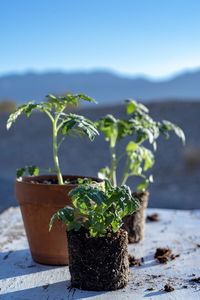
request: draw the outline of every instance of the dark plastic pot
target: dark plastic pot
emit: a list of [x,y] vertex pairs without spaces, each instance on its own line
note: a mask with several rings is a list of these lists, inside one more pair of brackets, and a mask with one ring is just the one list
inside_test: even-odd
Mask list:
[[149,196],[149,192],[145,191],[143,192],[139,192],[131,194],[134,195],[132,196],[138,198],[140,202],[140,209],[134,213],[123,218],[123,223],[124,221],[123,227],[128,233],[128,239],[130,243],[136,243],[144,239],[145,223],[145,214],[148,203]]
[[117,233],[110,233],[104,237],[90,237],[87,231],[82,227],[78,232],[72,231],[67,232],[69,259],[69,268],[71,276],[71,286],[77,288],[85,290],[103,291],[110,290],[116,290],[125,287],[129,280],[129,271],[128,248],[128,235],[126,231],[120,228]]
[[[54,180],[58,177],[55,175],[42,175],[40,176],[32,176],[24,177],[20,180],[15,180],[15,197],[19,203],[27,236],[32,257],[35,261],[42,264],[57,265],[68,265],[68,251],[66,237],[66,227],[61,224],[58,220],[56,220],[52,229],[49,233],[49,222],[53,214],[59,209],[67,205],[72,206],[71,198],[68,196],[68,192],[72,189],[78,186],[78,184],[69,184],[65,185],[36,183],[37,181]],[[63,175],[63,180],[70,179],[84,178],[88,176],[83,176]],[[92,179],[103,184],[103,181],[97,178],[92,178]]]

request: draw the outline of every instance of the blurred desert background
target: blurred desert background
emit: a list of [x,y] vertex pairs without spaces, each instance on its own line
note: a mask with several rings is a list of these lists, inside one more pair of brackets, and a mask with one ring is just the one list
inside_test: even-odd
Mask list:
[[[200,5],[199,1],[179,1],[164,3],[154,0],[150,4],[145,1],[101,1],[101,3],[89,1],[60,1],[56,4],[50,1],[35,1],[28,4],[22,0],[17,3],[12,2],[13,7],[10,11],[11,0],[6,2],[0,4],[3,14],[0,21],[3,45],[0,50],[1,63],[0,70],[0,213],[11,206],[17,206],[17,202],[14,198],[14,184],[16,169],[29,165],[36,165],[40,168],[53,168],[52,141],[51,124],[45,115],[35,112],[28,119],[22,115],[8,132],[6,128],[6,122],[11,111],[20,104],[33,100],[37,102],[44,100],[45,95],[51,93],[58,95],[66,93],[84,93],[96,99],[98,104],[81,105],[76,111],[94,121],[107,114],[112,114],[117,118],[125,118],[124,98],[132,98],[147,105],[153,118],[158,121],[163,119],[172,121],[184,130],[186,137],[186,146],[182,145],[180,140],[172,134],[169,140],[159,137],[158,148],[155,154],[155,164],[152,170],[154,177],[154,183],[149,185],[150,199],[148,207],[184,209],[195,209],[200,208],[200,52],[200,41],[196,38],[200,33],[199,9]],[[87,139],[69,137],[62,146],[59,153],[62,174],[97,176],[98,170],[110,164],[110,155],[108,146],[102,134],[92,142]],[[133,176],[127,183],[134,190],[138,182]],[[127,145],[127,140],[119,144],[118,152]],[[122,166],[119,166],[119,175],[123,172]]]

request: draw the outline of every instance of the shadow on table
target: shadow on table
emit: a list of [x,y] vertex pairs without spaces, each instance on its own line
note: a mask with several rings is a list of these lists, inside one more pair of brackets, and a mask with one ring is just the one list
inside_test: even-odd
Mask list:
[[144,294],[144,298],[149,297],[158,296],[159,295],[166,294],[166,292],[164,291],[156,291],[154,292],[149,293],[145,295]]
[[101,295],[107,293],[106,291],[99,292],[91,291],[84,291],[76,289],[70,289],[70,280],[65,280],[67,281],[63,281],[56,283],[43,285],[38,287],[32,288],[16,291],[5,293],[0,295],[0,299],[2,300],[17,299],[23,300],[27,299],[32,300],[44,299],[44,300],[48,299],[63,300],[67,299],[72,300],[84,299],[99,295]]
[[25,249],[21,250],[4,252],[0,252],[0,280],[3,279],[19,276],[26,275],[38,272],[46,271],[48,270],[63,267],[61,266],[54,266],[42,265],[33,261],[29,249]]

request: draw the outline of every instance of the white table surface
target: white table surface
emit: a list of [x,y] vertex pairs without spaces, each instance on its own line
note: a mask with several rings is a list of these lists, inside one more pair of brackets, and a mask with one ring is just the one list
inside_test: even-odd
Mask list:
[[[68,267],[56,267],[41,265],[34,262],[31,257],[23,225],[19,208],[11,208],[0,215],[0,300],[15,299],[21,300],[42,299],[46,300],[77,299],[93,299],[97,300],[140,299],[168,299],[179,300],[184,299],[191,300],[200,299],[200,284],[188,282],[192,277],[200,277],[200,247],[196,246],[200,243],[200,210],[190,211],[171,210],[161,209],[148,209],[146,214],[158,213],[160,218],[160,222],[150,222],[146,224],[145,239],[138,244],[129,244],[129,253],[140,259],[142,256],[144,260],[143,266],[131,267],[130,272],[130,281],[128,286],[124,289],[112,292],[95,292],[83,291],[76,289],[69,290],[70,282],[70,276]],[[180,256],[166,264],[160,264],[154,260],[155,249],[159,247],[169,247],[174,254],[180,254]],[[169,284],[176,289],[172,292],[168,293],[162,290],[166,284]],[[182,288],[185,284],[189,288]],[[151,291],[148,291],[149,288],[155,288]]]

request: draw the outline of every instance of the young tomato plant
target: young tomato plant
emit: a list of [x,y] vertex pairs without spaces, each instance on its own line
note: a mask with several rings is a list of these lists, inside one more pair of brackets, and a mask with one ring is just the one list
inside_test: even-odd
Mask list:
[[125,185],[120,187],[113,187],[108,180],[105,180],[105,190],[101,185],[97,185],[94,187],[87,184],[84,184],[70,191],[69,193],[72,197],[72,201],[74,208],[67,206],[60,210],[52,216],[49,225],[49,230],[51,230],[54,218],[56,218],[67,225],[67,230],[73,230],[78,231],[82,226],[87,229],[92,237],[106,235],[108,228],[113,232],[115,232],[123,225],[122,218],[127,215],[130,214],[139,209],[139,203],[138,199],[133,198],[129,187]]
[[[78,106],[79,101],[82,100],[90,102],[96,102],[93,99],[83,94],[74,95],[68,94],[69,95],[58,97],[51,95],[47,95],[47,101],[37,104],[33,102],[29,102],[28,104],[24,104],[17,108],[9,117],[7,124],[7,129],[9,130],[11,126],[21,114],[21,113],[25,113],[28,118],[32,112],[32,111],[37,110],[46,114],[49,118],[52,124],[53,138],[53,153],[55,169],[57,176],[59,184],[63,184],[63,180],[62,175],[60,170],[60,166],[58,156],[58,151],[61,145],[65,139],[68,135],[80,135],[81,137],[88,136],[92,142],[94,138],[98,133],[98,132],[93,122],[80,115],[69,113],[70,114],[65,113],[66,108],[71,105]],[[26,168],[28,169],[30,175],[38,175],[38,168],[34,166],[17,169],[17,175],[21,176],[25,174]],[[48,171],[53,172],[50,168]]]
[[[148,177],[143,173],[153,166],[154,162],[154,153],[148,148],[144,147],[144,142],[147,141],[153,146],[153,150],[156,151],[157,146],[156,141],[160,134],[162,134],[167,138],[169,138],[169,132],[174,131],[177,136],[182,139],[183,145],[185,142],[185,137],[183,132],[180,127],[168,121],[156,122],[150,117],[148,108],[142,104],[135,101],[131,99],[125,101],[128,118],[124,120],[115,119],[112,115],[107,115],[96,122],[98,129],[105,133],[105,140],[109,142],[111,155],[111,168],[107,167],[100,170],[99,177],[104,178],[108,178],[114,186],[117,186],[117,179],[116,172],[118,164],[122,158],[126,157],[126,160],[123,175],[119,185],[124,185],[130,176],[140,176],[144,180],[136,189],[141,190],[147,188],[149,182],[153,181],[152,174]],[[116,156],[116,147],[118,142],[128,136],[133,137],[133,140],[128,143],[124,152],[117,157]]]

